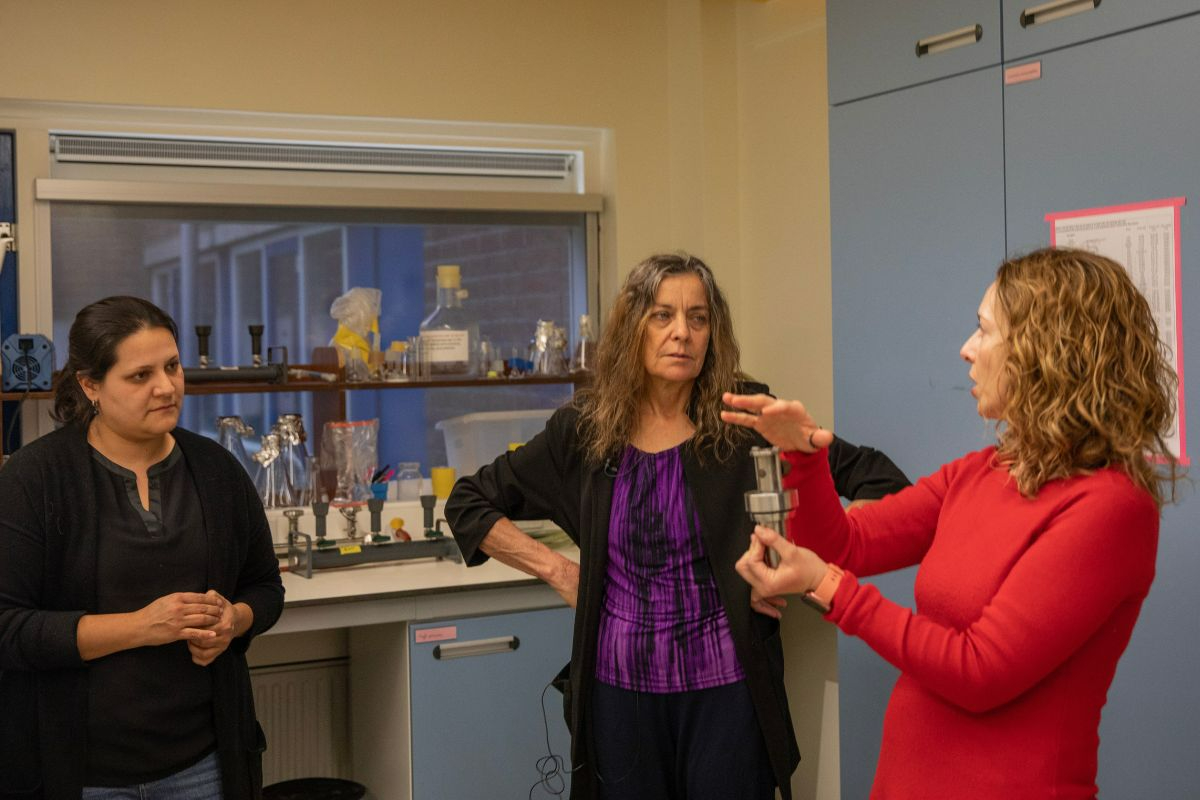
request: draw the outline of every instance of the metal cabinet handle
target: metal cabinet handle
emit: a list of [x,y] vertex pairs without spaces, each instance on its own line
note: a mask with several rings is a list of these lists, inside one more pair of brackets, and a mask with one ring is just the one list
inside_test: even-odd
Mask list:
[[924,56],[976,43],[982,38],[983,29],[980,23],[918,40],[916,44],[916,54],[918,58]]
[[480,656],[514,651],[520,647],[520,639],[514,635],[508,636],[459,642],[435,646],[432,651],[434,659],[441,660]]
[[1022,28],[1053,21],[1079,13],[1097,8],[1102,0],[1053,0],[1046,3],[1024,9],[1020,14],[1019,21]]

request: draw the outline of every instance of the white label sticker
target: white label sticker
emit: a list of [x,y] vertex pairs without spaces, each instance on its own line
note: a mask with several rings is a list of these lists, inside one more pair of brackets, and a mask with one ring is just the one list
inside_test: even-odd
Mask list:
[[462,363],[468,361],[469,345],[469,335],[467,331],[445,330],[434,330],[421,332],[421,344],[430,362],[435,364],[442,363]]

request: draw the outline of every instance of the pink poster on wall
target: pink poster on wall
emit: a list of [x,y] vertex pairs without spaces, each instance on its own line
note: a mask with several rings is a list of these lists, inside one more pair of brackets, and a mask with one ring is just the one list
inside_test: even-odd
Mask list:
[[1045,218],[1050,225],[1052,245],[1085,249],[1108,257],[1123,265],[1148,300],[1158,326],[1161,340],[1175,366],[1179,380],[1176,417],[1166,442],[1182,464],[1188,464],[1186,439],[1181,290],[1180,208],[1187,203],[1185,198],[1179,197],[1115,206],[1050,213]]

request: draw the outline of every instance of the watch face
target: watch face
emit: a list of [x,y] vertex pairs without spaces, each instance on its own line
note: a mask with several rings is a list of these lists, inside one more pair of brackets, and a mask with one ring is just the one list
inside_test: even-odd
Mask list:
[[801,600],[806,604],[823,614],[827,614],[831,609],[829,605],[825,603],[812,592],[810,591],[801,596]]

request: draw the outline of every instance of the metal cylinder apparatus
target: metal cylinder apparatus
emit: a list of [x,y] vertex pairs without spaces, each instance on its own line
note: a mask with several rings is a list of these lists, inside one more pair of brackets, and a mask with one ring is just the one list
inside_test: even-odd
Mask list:
[[[779,455],[780,451],[778,447],[757,447],[751,449],[751,456],[754,460],[757,488],[744,494],[745,507],[750,516],[756,523],[772,529],[786,538],[786,523],[788,515],[797,505],[798,495],[795,489],[782,488],[783,465]],[[773,567],[778,566],[779,558],[776,550],[767,550],[768,562]]]

